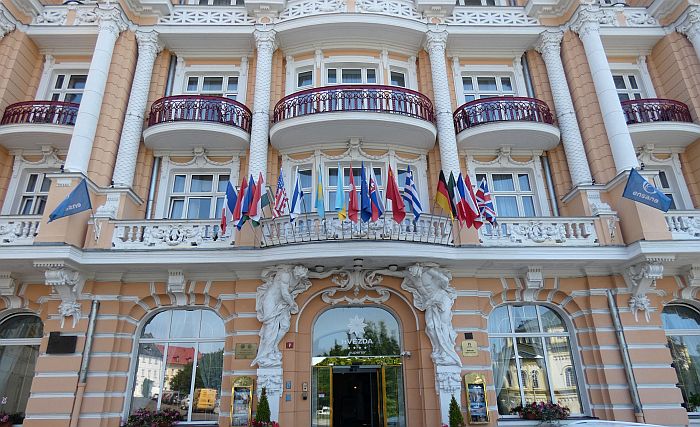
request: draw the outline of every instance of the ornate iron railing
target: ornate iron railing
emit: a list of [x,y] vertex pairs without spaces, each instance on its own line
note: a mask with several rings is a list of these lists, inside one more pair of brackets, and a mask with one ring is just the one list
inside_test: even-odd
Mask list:
[[219,123],[236,127],[250,134],[252,114],[250,110],[244,105],[232,99],[214,96],[190,95],[180,95],[161,98],[157,100],[152,104],[148,122],[149,126],[162,123],[182,121],[211,122]]
[[305,90],[286,96],[275,105],[272,122],[275,123],[287,119],[315,114],[338,112],[372,112],[397,114],[416,118],[435,123],[435,116],[432,102],[424,95],[415,91],[399,87],[376,85],[337,85]]
[[392,219],[391,212],[385,212],[384,216],[375,222],[361,223],[354,223],[348,220],[340,221],[335,212],[326,214],[324,219],[319,218],[315,213],[304,214],[297,218],[295,222],[291,222],[288,215],[273,219],[261,219],[262,231],[262,246],[265,247],[321,241],[364,240],[404,241],[453,246],[453,225],[449,218],[425,214],[421,215],[418,221],[413,222],[413,214],[407,214],[405,219],[401,223],[397,223]]
[[12,124],[38,124],[75,125],[79,104],[59,101],[26,101],[13,104],[7,107],[0,122],[1,125]]
[[553,124],[553,116],[547,104],[540,100],[532,98],[520,97],[496,97],[475,100],[462,105],[454,112],[453,116],[456,133],[459,133],[466,129],[483,124],[504,121],[528,121],[549,124]]
[[627,124],[633,124],[659,122],[692,122],[690,111],[687,105],[679,101],[664,99],[635,99],[621,102],[623,111]]

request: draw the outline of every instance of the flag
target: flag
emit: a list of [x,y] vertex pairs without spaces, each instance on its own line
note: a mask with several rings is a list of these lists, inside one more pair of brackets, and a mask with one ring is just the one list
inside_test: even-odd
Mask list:
[[49,216],[48,223],[60,218],[68,216],[92,209],[86,179],[83,179],[71,192],[54,210]]
[[477,230],[481,227],[482,223],[479,219],[480,215],[475,195],[474,194],[469,176],[466,176],[466,183],[461,172],[457,181],[457,188],[460,194],[461,202],[461,208],[465,218],[466,227],[470,227],[474,226]]
[[480,184],[477,192],[475,196],[477,201],[477,205],[479,209],[481,217],[493,225],[497,224],[496,218],[496,214],[493,203],[487,183],[485,178],[483,178]]
[[246,196],[247,184],[246,178],[244,176],[242,180],[235,206],[232,216],[232,223],[240,230],[242,226],[245,221],[241,221],[243,216],[242,212],[244,200]]
[[370,164],[370,172],[369,193],[371,204],[371,220],[375,222],[383,215],[384,207],[383,207],[377,184],[377,180],[373,168]]
[[368,183],[366,176],[366,170],[365,172],[364,162],[362,162],[361,175],[361,187],[360,198],[361,218],[362,222],[366,222],[370,220],[372,213],[371,203],[370,199]]
[[[257,181],[254,185],[254,190],[252,193],[250,210],[248,215],[253,222],[256,227],[259,224],[262,212],[262,199],[263,195],[262,193],[264,186],[264,179],[261,172],[259,172],[259,177]],[[269,205],[269,199],[267,203]]]
[[406,178],[404,188],[403,198],[410,207],[414,215],[414,222],[417,221],[422,213],[422,205],[421,205],[417,189],[414,181],[412,172],[409,165],[406,175]]
[[242,204],[241,209],[240,217],[236,225],[239,231],[248,219],[250,219],[250,213],[253,196],[255,189],[255,183],[252,176],[250,174],[247,185],[245,189],[245,194],[241,189],[241,194],[244,194]]
[[352,222],[357,223],[358,219],[358,214],[360,210],[354,180],[354,174],[352,164],[350,164],[350,188],[348,206],[348,217]]
[[448,182],[448,193],[450,197],[450,206],[452,210],[453,215],[460,223],[464,223],[465,219],[464,215],[460,212],[459,207],[461,205],[461,201],[457,187],[455,176],[451,170]]
[[347,209],[345,204],[344,185],[344,176],[339,162],[338,164],[338,169],[336,191],[335,205],[335,209],[338,213],[338,219],[342,221],[347,220]]
[[284,213],[284,210],[289,201],[287,196],[283,178],[282,169],[280,172],[277,183],[277,190],[276,190],[274,206],[272,210],[272,214],[273,218],[281,217]]
[[325,217],[325,210],[324,191],[323,186],[322,171],[320,165],[318,169],[316,192],[316,208],[318,216],[322,219],[326,218]]
[[435,198],[435,202],[442,208],[444,212],[448,213],[451,219],[455,219],[452,212],[450,198],[446,180],[443,172],[441,169],[439,176],[438,186]]
[[226,234],[227,225],[227,221],[229,216],[233,217],[238,198],[233,184],[229,179],[225,194],[225,199],[224,206],[222,210],[221,225],[222,234]]
[[301,213],[301,207],[303,203],[303,196],[304,196],[300,181],[300,175],[299,177],[298,166],[297,168],[294,180],[295,182],[292,197],[290,209],[290,221],[294,221]]
[[405,216],[405,205],[402,197],[399,190],[394,175],[390,165],[388,169],[387,187],[386,192],[387,192],[386,199],[392,201],[392,214],[393,218],[396,223],[400,223],[404,220]]
[[665,212],[666,212],[671,208],[672,199],[667,196],[647,181],[633,168],[631,170],[622,196],[631,200],[642,203]]

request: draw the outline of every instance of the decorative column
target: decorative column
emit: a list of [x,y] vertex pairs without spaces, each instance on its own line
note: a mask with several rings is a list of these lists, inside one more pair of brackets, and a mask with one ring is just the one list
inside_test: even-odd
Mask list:
[[437,122],[437,126],[442,169],[447,176],[451,171],[457,176],[460,171],[458,154],[451,99],[448,83],[448,76],[445,57],[447,39],[448,35],[447,31],[440,31],[428,30],[427,35],[427,49],[430,59]]
[[158,53],[162,48],[158,41],[158,33],[154,31],[137,31],[136,36],[138,47],[138,58],[123,126],[115,168],[113,174],[113,182],[116,187],[130,188],[133,184],[136,165],[148,96],[154,64]]
[[604,19],[603,13],[598,7],[584,6],[580,11],[577,19],[572,28],[579,36],[583,43],[588,63],[591,71],[595,89],[617,172],[619,173],[639,166],[635,151],[617,93],[611,71],[599,33],[600,22]]
[[269,137],[269,123],[270,119],[269,112],[272,71],[272,57],[276,48],[275,39],[275,31],[271,29],[262,30],[256,29],[254,33],[257,53],[255,87],[250,144],[250,148],[248,172],[257,178],[259,172],[266,177]]
[[561,137],[569,168],[572,181],[574,186],[591,184],[592,178],[574,108],[560,54],[562,50],[560,46],[563,36],[563,31],[546,31],[541,34],[536,50],[540,52],[545,63],[556,111],[557,119],[561,133]]
[[692,5],[682,25],[677,28],[677,31],[685,35],[689,39],[695,50],[699,59],[700,57],[700,8]]
[[401,288],[413,294],[413,304],[417,309],[425,312],[425,332],[429,337],[432,347],[431,357],[435,365],[436,375],[436,388],[440,404],[441,420],[442,424],[449,424],[449,407],[452,396],[461,403],[461,372],[462,364],[461,359],[455,350],[455,341],[457,334],[452,324],[452,308],[457,296],[455,289],[449,285],[452,277],[449,271],[433,263],[417,263],[406,268]]
[[66,170],[72,172],[80,172],[86,175],[96,131],[113,52],[115,44],[120,32],[126,29],[126,25],[119,10],[113,7],[103,8],[97,7],[96,12],[99,22],[98,26],[99,31],[88,75],[76,120],[65,165]]

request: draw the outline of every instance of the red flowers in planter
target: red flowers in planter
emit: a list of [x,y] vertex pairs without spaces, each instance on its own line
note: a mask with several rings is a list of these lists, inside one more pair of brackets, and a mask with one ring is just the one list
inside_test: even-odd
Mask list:
[[566,419],[570,414],[570,408],[562,406],[558,404],[546,402],[533,402],[524,406],[518,406],[512,409],[512,412],[519,414],[521,418],[529,420],[553,421]]

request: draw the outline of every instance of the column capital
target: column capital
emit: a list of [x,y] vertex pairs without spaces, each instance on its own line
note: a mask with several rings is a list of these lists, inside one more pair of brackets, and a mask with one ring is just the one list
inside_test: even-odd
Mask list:
[[426,49],[429,52],[435,51],[444,52],[446,49],[446,45],[448,37],[448,32],[445,30],[428,30],[427,34]]
[[256,43],[256,47],[258,50],[265,49],[269,49],[273,51],[276,49],[276,31],[272,29],[267,29],[263,30],[259,29],[255,29],[253,33],[255,38]]
[[61,302],[58,308],[61,319],[61,328],[63,328],[66,317],[73,317],[72,326],[74,329],[81,316],[81,304],[77,301],[80,297],[85,281],[85,276],[78,271],[71,268],[62,261],[43,261],[34,263],[35,268],[44,269],[46,285],[52,287],[53,291],[59,296]]
[[561,44],[563,37],[563,31],[559,30],[546,30],[540,34],[540,37],[537,42],[535,46],[536,51],[542,54],[553,52],[560,55],[561,48]]
[[100,32],[107,31],[111,33],[117,38],[121,32],[126,30],[128,27],[127,23],[122,15],[121,11],[114,6],[103,8],[97,7],[95,11],[98,17],[98,27]]
[[138,46],[139,56],[143,53],[148,53],[152,55],[157,55],[164,48],[163,44],[159,41],[158,36],[158,32],[154,31],[147,31],[137,30],[135,34]]
[[685,18],[680,25],[676,27],[676,31],[687,36],[690,39],[699,35],[700,35],[700,6],[691,6]]
[[585,37],[590,34],[594,33],[598,33],[601,22],[605,20],[605,13],[598,7],[590,5],[581,7],[576,18],[571,26],[571,30],[577,33],[581,37]]
[[8,18],[7,17],[4,12],[0,10],[0,39],[4,37],[7,34],[12,31],[16,28],[15,24]]

